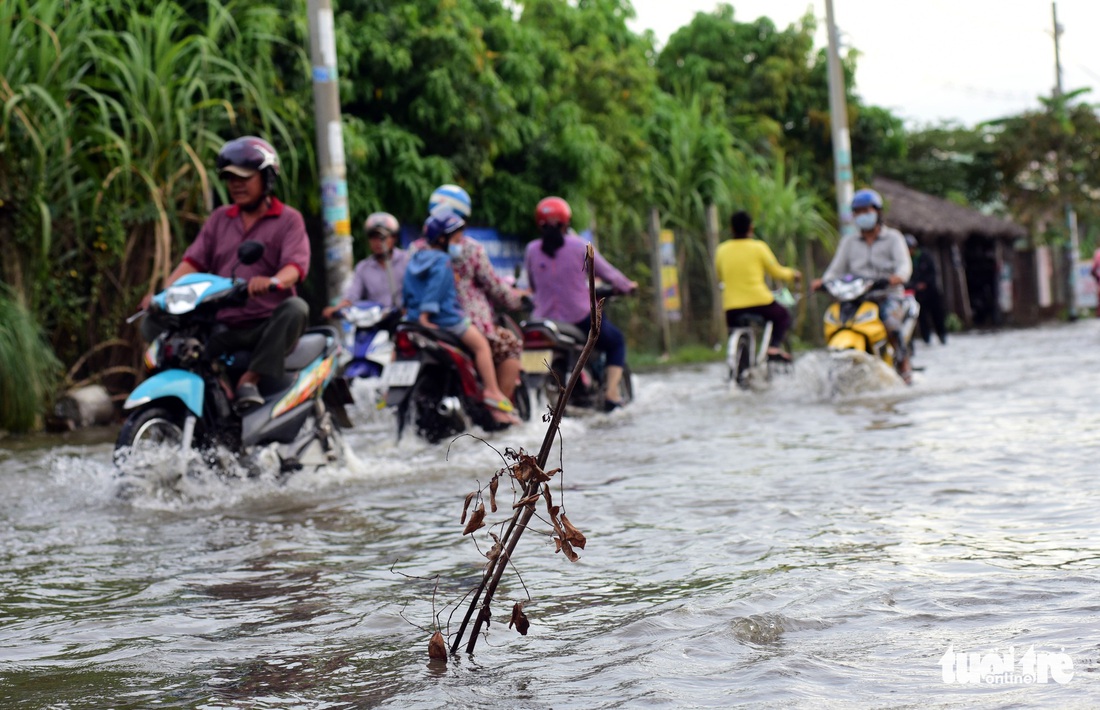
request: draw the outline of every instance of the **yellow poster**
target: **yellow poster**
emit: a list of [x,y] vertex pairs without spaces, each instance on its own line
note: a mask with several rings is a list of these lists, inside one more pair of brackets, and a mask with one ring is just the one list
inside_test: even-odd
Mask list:
[[678,280],[678,270],[675,249],[674,234],[672,230],[661,230],[659,234],[659,246],[660,281],[663,309],[669,321],[678,321],[681,317],[681,303]]

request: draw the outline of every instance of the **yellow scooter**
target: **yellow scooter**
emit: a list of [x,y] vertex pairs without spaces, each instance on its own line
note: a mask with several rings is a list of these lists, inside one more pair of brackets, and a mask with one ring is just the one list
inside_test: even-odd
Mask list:
[[[827,348],[832,352],[864,352],[882,360],[900,374],[900,366],[895,349],[888,337],[887,329],[880,315],[878,303],[868,297],[870,293],[887,288],[889,282],[884,279],[876,280],[848,275],[842,278],[826,281],[822,285],[836,300],[827,308],[824,318],[824,334]],[[902,303],[903,310],[901,337],[908,352],[920,307],[913,296],[907,294]]]

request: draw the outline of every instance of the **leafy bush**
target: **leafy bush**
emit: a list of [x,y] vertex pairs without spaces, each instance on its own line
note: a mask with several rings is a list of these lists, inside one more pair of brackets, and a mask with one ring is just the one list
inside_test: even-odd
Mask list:
[[41,330],[24,307],[14,298],[9,289],[0,285],[0,430],[22,432],[34,428],[51,397],[60,374],[61,367],[52,350],[42,336]]

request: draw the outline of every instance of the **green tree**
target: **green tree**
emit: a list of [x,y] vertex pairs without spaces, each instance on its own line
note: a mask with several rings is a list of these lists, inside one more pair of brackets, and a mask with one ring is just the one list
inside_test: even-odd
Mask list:
[[1001,174],[994,162],[996,133],[990,126],[970,128],[957,124],[950,123],[909,132],[905,137],[906,146],[904,154],[884,162],[879,173],[898,180],[916,189],[966,205],[975,206],[989,205],[1001,199]]
[[[1097,222],[1096,196],[1100,194],[1100,120],[1096,108],[1079,100],[1087,90],[1080,90],[1052,100],[1044,100],[1045,110],[1032,111],[991,123],[995,140],[993,144],[993,163],[1004,178],[1001,186],[1003,198],[1015,217],[1038,233],[1048,233],[1054,242],[1064,242],[1067,236],[1064,219],[1065,205],[1072,205],[1078,210],[1088,233]],[[1092,234],[1083,244],[1092,244]]]
[[[815,19],[810,13],[781,31],[765,16],[748,23],[736,20],[733,7],[723,3],[712,13],[697,13],[692,22],[673,33],[657,61],[662,89],[670,90],[677,85],[693,85],[708,95],[719,96],[725,112],[715,118],[724,122],[731,132],[765,156],[776,150],[785,157],[791,169],[804,177],[803,188],[814,192],[823,204],[833,204],[833,166],[826,55],[824,51],[814,51]],[[881,163],[901,155],[905,147],[902,121],[885,109],[862,105],[855,91],[855,74],[858,52],[851,52],[842,60],[857,179],[867,180]]]

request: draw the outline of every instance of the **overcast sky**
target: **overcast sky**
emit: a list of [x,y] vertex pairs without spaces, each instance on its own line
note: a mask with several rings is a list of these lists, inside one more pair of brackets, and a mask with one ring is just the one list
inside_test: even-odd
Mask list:
[[[1051,0],[833,0],[835,17],[844,44],[860,50],[855,89],[866,103],[889,108],[911,125],[951,119],[969,125],[1040,106],[1037,96],[1049,96],[1056,80]],[[1100,104],[1100,0],[1057,0],[1058,20],[1062,27],[1061,50],[1064,90],[1093,87],[1087,101]],[[699,12],[710,12],[719,4],[711,0],[631,0],[638,16],[632,25],[637,32],[652,28],[660,43]],[[810,9],[819,18],[818,45],[824,46],[825,0],[737,0],[732,3],[736,20],[747,22],[765,14],[782,30]]]

